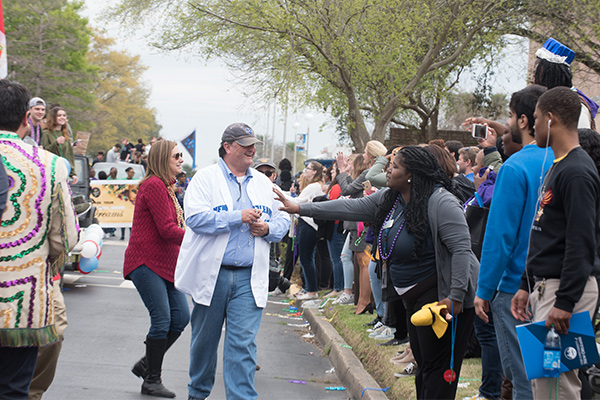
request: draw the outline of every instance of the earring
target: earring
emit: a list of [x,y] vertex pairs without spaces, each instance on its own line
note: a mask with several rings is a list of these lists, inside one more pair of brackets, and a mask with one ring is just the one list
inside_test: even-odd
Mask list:
[[411,183],[411,179],[409,178],[407,182],[410,183]]

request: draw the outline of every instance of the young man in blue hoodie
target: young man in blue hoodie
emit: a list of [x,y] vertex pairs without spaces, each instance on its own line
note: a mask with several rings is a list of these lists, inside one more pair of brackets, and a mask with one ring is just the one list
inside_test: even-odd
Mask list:
[[488,314],[491,307],[504,376],[513,383],[513,399],[532,399],[531,385],[526,376],[519,346],[515,326],[523,323],[512,316],[510,308],[512,298],[519,288],[522,274],[525,268],[531,224],[535,214],[539,188],[543,177],[551,165],[554,157],[552,150],[539,148],[534,141],[534,112],[538,98],[545,92],[545,88],[537,85],[532,85],[512,94],[510,105],[510,117],[504,127],[504,151],[509,157],[499,170],[492,199],[482,251],[480,271],[475,301],[475,309],[478,316],[489,324]]

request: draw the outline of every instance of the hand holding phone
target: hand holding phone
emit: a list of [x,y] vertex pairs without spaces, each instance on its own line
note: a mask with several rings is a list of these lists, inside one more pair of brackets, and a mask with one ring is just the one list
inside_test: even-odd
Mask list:
[[475,124],[473,124],[472,129],[472,137],[478,139],[487,139],[488,129],[487,125]]

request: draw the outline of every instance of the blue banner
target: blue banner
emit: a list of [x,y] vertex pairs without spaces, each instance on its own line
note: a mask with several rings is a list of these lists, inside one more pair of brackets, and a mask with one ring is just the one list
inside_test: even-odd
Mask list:
[[191,156],[192,156],[193,160],[192,169],[195,169],[196,149],[196,130],[193,131],[193,132],[181,141],[182,144]]

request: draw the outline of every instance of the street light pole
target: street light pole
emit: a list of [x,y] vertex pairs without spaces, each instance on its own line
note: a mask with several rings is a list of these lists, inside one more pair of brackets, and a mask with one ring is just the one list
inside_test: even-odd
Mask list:
[[293,164],[293,177],[295,177],[296,173],[297,152],[297,142],[298,130],[301,126],[300,123],[296,122],[293,124],[294,132],[294,145]]
[[306,142],[306,159],[310,158],[309,157],[309,142],[310,122],[313,120],[314,116],[309,112],[307,113],[306,113],[304,117],[307,122]]

